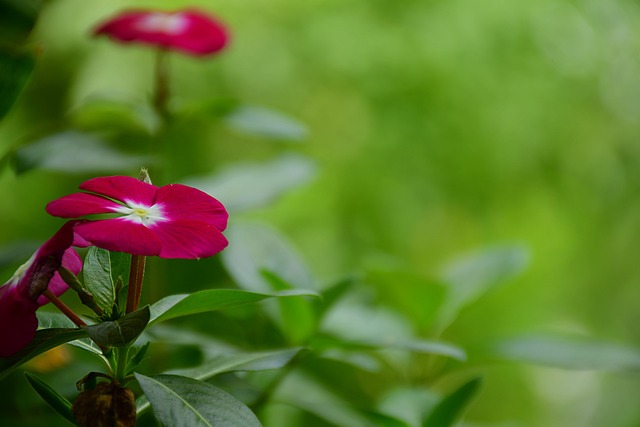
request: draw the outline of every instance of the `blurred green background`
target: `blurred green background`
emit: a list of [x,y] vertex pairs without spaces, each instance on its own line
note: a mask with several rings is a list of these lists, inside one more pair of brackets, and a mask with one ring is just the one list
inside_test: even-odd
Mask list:
[[[171,56],[174,103],[179,110],[226,98],[277,110],[307,125],[306,141],[274,143],[233,131],[214,120],[193,120],[175,132],[166,173],[155,180],[156,185],[208,174],[238,162],[267,160],[285,152],[310,157],[317,167],[316,177],[268,206],[241,215],[269,224],[289,238],[322,284],[356,272],[375,278],[390,272],[403,272],[384,283],[408,299],[419,298],[421,280],[435,279],[449,260],[471,251],[516,244],[528,252],[527,269],[464,309],[442,337],[469,350],[468,368],[485,374],[484,387],[465,418],[467,426],[640,426],[640,379],[637,372],[573,370],[498,362],[475,356],[474,350],[496,340],[525,334],[570,334],[639,347],[640,219],[640,4],[630,0],[483,0],[324,0],[112,1],[58,0],[45,2],[29,42],[38,49],[35,71],[12,111],[0,123],[0,155],[47,135],[87,125],[72,113],[94,96],[142,104],[149,99],[153,53],[143,46],[124,46],[89,36],[95,25],[123,8],[146,7],[169,9],[196,5],[225,21],[234,36],[228,50],[212,59]],[[69,174],[35,169],[18,175],[6,166],[0,173],[0,240],[5,258],[11,260],[18,242],[46,240],[63,222],[44,213],[45,203],[71,191],[94,173]],[[133,132],[117,142],[126,148],[149,145],[151,137]],[[6,263],[1,276],[9,278],[17,263]],[[201,154],[196,157],[181,139],[193,141]],[[185,273],[184,264],[168,262],[168,268]]]

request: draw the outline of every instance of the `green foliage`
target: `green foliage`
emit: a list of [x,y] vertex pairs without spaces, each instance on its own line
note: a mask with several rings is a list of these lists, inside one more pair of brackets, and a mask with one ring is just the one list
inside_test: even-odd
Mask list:
[[123,316],[114,321],[104,321],[83,328],[94,342],[104,346],[124,347],[130,344],[143,332],[150,320],[150,310],[148,305],[144,307]]
[[477,392],[481,384],[481,378],[474,378],[443,398],[439,403],[435,405],[423,422],[421,427],[450,427],[454,425],[457,420],[461,418],[463,411]]
[[18,174],[29,171],[35,168],[70,173],[110,173],[138,168],[140,164],[152,164],[152,159],[147,156],[135,156],[123,154],[96,137],[92,135],[75,131],[68,131],[52,135],[16,149],[12,159],[14,168]]
[[58,393],[41,379],[31,373],[25,372],[25,377],[29,383],[42,399],[46,402],[60,415],[75,425],[75,419],[71,411],[71,402],[67,399]]
[[275,140],[294,141],[299,141],[303,139],[307,136],[307,130],[303,124],[288,117],[280,113],[262,107],[242,106],[233,110],[224,118],[227,125],[239,132]]
[[14,355],[7,358],[0,358],[0,380],[19,367],[39,355],[53,348],[65,343],[86,337],[87,333],[83,330],[79,329],[59,328],[38,330],[34,339],[24,348]]
[[95,302],[105,313],[108,318],[111,314],[111,311],[116,301],[116,292],[114,282],[112,276],[112,271],[109,251],[94,247],[90,247],[85,257],[83,268],[84,286],[88,292],[92,295]]
[[163,425],[172,426],[197,427],[201,426],[242,427],[260,426],[260,423],[251,410],[229,394],[210,384],[184,377],[172,375],[159,375],[150,378],[136,373],[136,378],[153,408],[156,417]]

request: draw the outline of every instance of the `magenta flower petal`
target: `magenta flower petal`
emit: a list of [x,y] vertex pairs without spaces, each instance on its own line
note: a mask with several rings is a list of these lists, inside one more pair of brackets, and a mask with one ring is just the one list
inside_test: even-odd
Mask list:
[[191,10],[172,12],[142,10],[125,12],[105,22],[93,32],[97,35],[105,34],[118,41],[125,43],[137,42],[180,51],[185,53],[199,56],[211,54],[219,51],[225,47],[229,38],[227,30],[218,20],[199,11]]
[[[132,201],[149,206],[153,204],[158,187],[128,176],[111,176],[95,178],[86,181],[79,186],[80,189],[105,196],[109,198],[123,202]],[[81,214],[80,216],[87,214]]]
[[156,203],[162,206],[163,211],[170,220],[184,219],[197,220],[210,224],[222,232],[226,228],[228,216],[224,207],[219,201],[213,198],[206,193],[194,188],[178,184],[174,184],[161,187],[157,190]]
[[56,278],[57,270],[63,265],[75,273],[79,272],[82,266],[80,258],[70,247],[74,239],[73,231],[76,221],[69,221],[50,239],[42,245],[28,261],[18,269],[11,279],[0,288],[0,357],[6,357],[12,355],[30,342],[35,335],[37,324],[36,311],[39,306],[49,301],[41,294],[49,289],[57,295],[64,293],[68,287],[60,278]]
[[38,324],[36,313],[38,305],[30,300],[26,300],[20,296],[16,287],[6,287],[5,291],[0,293],[0,357],[8,357],[14,354],[23,348],[34,339]]
[[125,252],[135,255],[156,256],[161,253],[162,245],[160,240],[155,233],[143,225],[134,223],[124,218],[115,218],[115,219],[92,221],[86,221],[78,223],[75,228],[75,232],[91,245],[99,247],[110,251]]
[[75,193],[60,198],[48,203],[45,209],[50,215],[66,218],[74,218],[87,215],[109,213],[121,206],[119,204],[105,198],[91,194],[83,193]]
[[[175,184],[159,187],[144,183],[129,177],[114,176],[92,179],[82,184],[79,188],[95,193],[87,196],[82,193],[73,194],[51,202],[46,208],[50,214],[65,217],[77,217],[99,213],[111,213],[115,218],[96,220],[79,220],[75,222],[75,231],[74,245],[83,247],[93,245],[109,250],[147,256],[159,256],[165,258],[198,258],[211,256],[225,248],[228,243],[221,233],[227,226],[228,214],[220,202],[206,193],[191,187]],[[112,202],[108,199],[118,200],[121,204]],[[96,198],[105,200],[96,202]]]
[[164,258],[185,258],[185,259],[210,257],[223,250],[229,243],[218,229],[209,224],[193,220],[180,220],[178,221],[173,221],[165,225],[153,227],[153,230],[158,236],[162,242],[162,249],[160,256]]

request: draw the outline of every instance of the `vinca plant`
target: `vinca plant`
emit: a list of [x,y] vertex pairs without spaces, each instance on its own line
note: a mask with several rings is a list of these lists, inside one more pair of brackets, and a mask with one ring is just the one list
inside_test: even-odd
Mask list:
[[[125,65],[125,55],[136,51],[145,62],[140,73],[150,89],[139,100],[118,95],[133,67],[122,66],[107,92],[96,90],[69,106],[56,97],[56,108],[40,113],[40,121],[0,159],[0,167],[21,179],[31,173],[57,177],[31,197],[43,208],[32,214],[36,224],[52,224],[54,231],[37,243],[0,249],[0,268],[11,269],[0,289],[0,383],[6,392],[0,400],[0,425],[125,427],[129,426],[308,427],[442,427],[481,424],[484,412],[466,424],[467,412],[482,395],[487,366],[501,362],[524,362],[574,369],[627,369],[640,367],[640,353],[625,346],[531,334],[478,343],[473,332],[465,341],[447,333],[473,303],[516,278],[528,266],[529,250],[519,245],[498,245],[459,256],[426,277],[383,255],[348,269],[352,273],[330,278],[312,272],[305,259],[264,213],[291,193],[307,195],[322,169],[298,148],[308,135],[306,127],[296,119],[266,107],[248,104],[211,83],[196,101],[178,89],[217,75],[216,61],[233,48],[232,27],[203,9],[152,10],[129,9],[95,20],[81,42],[105,49]],[[55,2],[0,0],[0,118],[3,124],[16,120],[14,110],[39,104],[38,91],[29,89],[43,72],[48,43],[37,35],[37,21]],[[367,234],[338,224],[344,247]],[[252,151],[229,142],[234,134],[260,144]],[[326,255],[350,263],[348,250],[336,245]],[[395,207],[381,206],[382,228]],[[306,232],[322,231],[319,224],[304,223]],[[256,86],[262,83],[260,65],[255,65]],[[500,323],[499,311],[491,321]]]

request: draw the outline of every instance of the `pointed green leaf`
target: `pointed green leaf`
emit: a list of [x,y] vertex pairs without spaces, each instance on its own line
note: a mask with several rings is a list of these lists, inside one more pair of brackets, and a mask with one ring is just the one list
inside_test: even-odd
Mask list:
[[243,106],[233,110],[225,119],[228,126],[237,131],[245,134],[272,139],[288,141],[299,141],[304,139],[307,135],[307,130],[303,124],[293,119],[282,114],[262,107]]
[[543,336],[527,336],[512,339],[502,342],[493,347],[491,351],[492,356],[507,360],[551,366],[566,369],[624,370],[640,370],[640,348],[626,345],[575,337]]
[[135,349],[135,353],[130,358],[128,362],[126,371],[127,375],[132,373],[142,361],[149,347],[150,342],[146,342],[146,343],[139,347]]
[[307,183],[315,176],[317,168],[311,160],[303,156],[287,154],[267,162],[259,163],[244,163],[224,169],[218,174],[208,177],[196,177],[188,180],[184,183],[193,186],[214,196],[222,202],[229,212],[235,213],[257,208],[267,205],[286,193]]
[[422,424],[423,427],[448,427],[453,426],[456,421],[461,418],[465,409],[471,400],[479,390],[481,383],[481,378],[474,378],[443,398],[432,410],[424,420]]
[[19,352],[14,355],[7,358],[0,358],[0,380],[7,375],[23,364],[43,353],[57,346],[77,339],[86,337],[87,333],[81,329],[53,328],[55,329],[45,329],[37,331],[34,340]]
[[115,286],[112,280],[111,269],[110,255],[109,251],[95,247],[90,247],[85,257],[83,267],[84,287],[88,292],[92,294],[95,302],[104,312],[109,317],[116,299]]
[[253,427],[261,425],[256,416],[241,402],[227,393],[210,384],[184,377],[169,375],[160,375],[152,377],[134,374],[150,403],[157,419],[165,426],[178,427]]
[[139,168],[141,164],[147,165],[152,163],[152,158],[143,156],[135,156],[121,153],[103,141],[94,136],[76,131],[68,131],[46,137],[40,140],[17,149],[14,155],[13,163],[17,173],[23,173],[34,168],[71,173],[109,173]]
[[58,393],[46,383],[36,376],[28,372],[25,372],[26,379],[29,383],[42,399],[46,402],[60,415],[75,425],[76,422],[71,410],[72,405],[70,401]]
[[151,306],[151,316],[149,325],[174,318],[195,314],[232,308],[258,302],[270,298],[278,298],[300,296],[315,297],[319,297],[318,294],[308,291],[286,291],[268,294],[229,289],[210,289],[189,294],[175,295],[164,298]]
[[265,352],[243,353],[224,354],[217,356],[201,365],[193,368],[168,371],[167,374],[171,374],[183,376],[199,380],[205,380],[217,375],[224,373],[240,371],[257,371],[279,369],[287,365],[303,348],[289,349]]
[[149,305],[113,321],[107,321],[88,326],[83,328],[93,340],[102,345],[120,347],[128,345],[136,339],[145,329],[150,319],[150,312]]
[[432,354],[446,356],[461,361],[465,361],[467,357],[465,351],[459,347],[452,344],[441,341],[413,339],[383,340],[376,341],[372,339],[350,340],[326,336],[317,336],[313,342],[315,348],[320,349],[335,348],[333,347],[352,350],[375,350],[392,349],[403,350],[416,353]]

